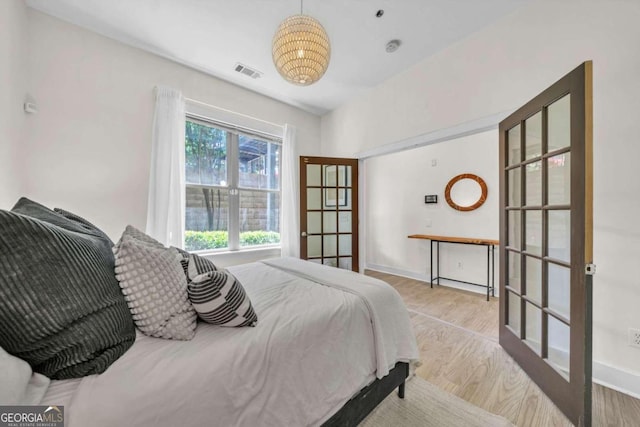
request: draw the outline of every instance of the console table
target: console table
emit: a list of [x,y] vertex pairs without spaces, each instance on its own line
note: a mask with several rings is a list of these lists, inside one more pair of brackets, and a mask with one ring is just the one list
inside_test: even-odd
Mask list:
[[[430,240],[431,244],[430,263],[430,267],[431,289],[435,280],[438,286],[441,278],[447,280],[477,286],[485,287],[487,290],[487,301],[489,301],[489,296],[495,296],[495,263],[494,258],[495,246],[499,245],[499,240],[454,237],[415,234],[407,236],[409,238]],[[439,261],[440,243],[460,244],[486,246],[487,248],[487,284],[482,284],[459,280],[440,276],[439,269]],[[437,252],[436,265],[437,272],[434,278],[433,262],[434,244],[435,243]]]

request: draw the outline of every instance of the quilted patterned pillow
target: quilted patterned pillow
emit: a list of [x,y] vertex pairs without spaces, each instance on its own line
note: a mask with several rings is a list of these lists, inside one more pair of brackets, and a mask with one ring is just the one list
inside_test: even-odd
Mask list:
[[189,298],[200,318],[208,323],[230,327],[255,326],[258,319],[250,300],[239,281],[232,275],[226,271],[210,271],[192,278],[187,287]]
[[186,278],[180,262],[182,257],[175,248],[166,248],[161,244],[133,227],[128,226],[118,244],[113,248],[115,256],[115,273],[136,325],[140,331],[149,336],[168,339],[191,340],[195,334],[197,315],[188,299]]
[[188,273],[189,253],[179,248],[174,247],[170,247],[176,250],[180,256],[179,259],[184,273],[187,280],[188,282]]
[[154,247],[161,248],[165,248],[165,246],[161,243],[145,233],[130,225],[127,225],[124,232],[123,231],[123,236],[129,236],[133,238],[137,241],[148,244]]

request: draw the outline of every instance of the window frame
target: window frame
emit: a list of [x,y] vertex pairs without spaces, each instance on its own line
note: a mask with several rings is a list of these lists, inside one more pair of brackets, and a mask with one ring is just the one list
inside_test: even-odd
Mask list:
[[[240,246],[240,191],[247,191],[260,192],[279,195],[279,213],[282,208],[282,174],[278,173],[278,189],[271,189],[240,186],[240,136],[253,137],[265,142],[282,146],[283,144],[282,137],[217,120],[189,112],[184,115],[186,120],[200,125],[225,130],[227,137],[226,146],[226,185],[193,183],[187,182],[185,166],[185,189],[190,188],[207,188],[227,190],[229,203],[227,225],[228,246],[224,248],[205,249],[190,251],[199,254],[249,251],[263,249],[275,249],[281,247],[281,243],[269,243],[260,245]],[[282,147],[278,153],[279,165],[282,165]],[[281,224],[279,220],[279,231],[281,235]]]

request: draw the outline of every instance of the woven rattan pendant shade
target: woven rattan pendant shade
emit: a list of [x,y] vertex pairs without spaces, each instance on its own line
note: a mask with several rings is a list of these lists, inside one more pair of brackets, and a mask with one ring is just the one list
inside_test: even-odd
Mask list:
[[272,49],[273,61],[280,74],[288,81],[294,84],[305,86],[310,85],[319,80],[324,74],[328,66],[330,58],[330,44],[328,36],[321,24],[313,17],[306,15],[295,15],[287,18],[281,23],[273,38]]

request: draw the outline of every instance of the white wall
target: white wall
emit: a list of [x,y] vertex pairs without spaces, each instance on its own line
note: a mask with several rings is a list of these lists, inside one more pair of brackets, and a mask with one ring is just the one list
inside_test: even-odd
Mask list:
[[[597,266],[594,294],[594,373],[602,379],[608,374],[611,384],[640,394],[640,349],[627,346],[627,327],[640,328],[640,287],[635,270],[640,252],[640,227],[636,224],[640,214],[640,181],[637,177],[637,163],[640,156],[640,123],[637,119],[640,108],[640,57],[638,53],[640,2],[634,0],[620,1],[595,1],[562,0],[558,1],[536,1],[390,79],[361,97],[324,116],[322,120],[322,147],[324,155],[351,156],[362,150],[454,125],[520,106],[585,60],[592,59],[594,66],[594,255]],[[616,379],[612,373],[611,367],[621,375]],[[422,217],[414,226],[422,229]],[[497,188],[497,182],[492,182],[488,188]],[[625,385],[620,378],[632,378]],[[396,247],[389,250],[403,251],[407,249]]]
[[[499,240],[499,219],[496,213],[499,208],[498,185],[489,185],[487,201],[475,211],[462,212],[452,209],[445,200],[444,189],[451,178],[462,173],[472,173],[479,176],[488,183],[495,183],[498,179],[498,162],[497,131],[490,131],[448,142],[377,157],[366,160],[365,196],[366,218],[366,259],[368,267],[385,271],[399,270],[403,274],[424,280],[429,277],[430,242],[425,240],[407,239],[409,234],[425,234],[482,238]],[[483,246],[441,244],[440,275],[470,282],[486,283],[487,265],[487,249]],[[438,204],[424,204],[424,196],[428,194],[437,194]],[[484,288],[448,283],[452,285],[483,293],[487,292]],[[431,165],[434,159],[437,166]]]
[[37,101],[40,111],[30,122],[24,148],[25,154],[20,175],[25,195],[49,206],[64,207],[93,220],[116,240],[128,223],[144,230],[146,218],[151,139],[151,127],[154,104],[153,88],[157,85],[165,85],[181,90],[186,97],[279,124],[290,123],[297,127],[300,154],[319,155],[320,118],[316,116],[170,61],[117,42],[33,10],[28,10],[29,58],[29,91]]
[[26,65],[28,48],[27,41],[27,8],[22,0],[2,0],[0,4],[0,209],[11,209],[20,193],[21,183],[17,175],[19,150],[24,141],[23,134],[26,118],[22,108],[26,93]]

